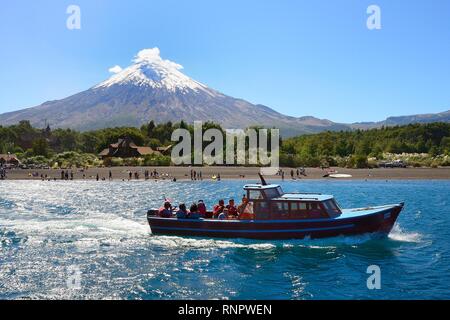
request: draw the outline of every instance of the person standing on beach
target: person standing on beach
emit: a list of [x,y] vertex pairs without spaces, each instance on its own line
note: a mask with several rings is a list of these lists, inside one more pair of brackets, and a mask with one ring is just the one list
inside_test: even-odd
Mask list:
[[109,179],[111,182],[112,178],[112,172],[113,171],[109,170]]
[[61,173],[61,180],[64,180],[65,174],[64,170],[62,170]]
[[97,173],[96,177],[96,181],[99,181],[99,174]]

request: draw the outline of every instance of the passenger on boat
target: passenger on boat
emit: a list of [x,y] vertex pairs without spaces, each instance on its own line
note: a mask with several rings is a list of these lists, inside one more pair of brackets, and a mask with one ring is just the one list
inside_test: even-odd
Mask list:
[[255,215],[253,211],[253,204],[251,201],[250,203],[248,199],[245,195],[242,199],[242,203],[238,206],[239,219],[242,220],[253,220],[255,217]]
[[158,214],[160,217],[167,218],[171,218],[172,216],[172,207],[170,202],[169,201],[165,201],[164,205],[158,210]]
[[[206,208],[206,205],[205,205],[203,200],[199,200],[197,205],[198,207],[198,211],[201,217],[205,218],[209,218],[206,216],[208,216]],[[208,217],[211,218],[211,217],[212,216]]]
[[193,203],[190,208],[190,212],[188,217],[191,219],[199,219],[201,216],[199,212],[199,209],[197,204],[195,203]]
[[218,218],[219,215],[224,212],[225,208],[224,201],[222,198],[221,200],[219,200],[218,204],[216,204],[213,208],[213,214],[214,218]]
[[184,203],[180,203],[178,207],[179,208],[176,215],[178,216],[176,217],[180,219],[184,219],[188,218],[189,214],[189,212],[188,212],[185,204]]
[[234,219],[238,218],[238,213],[237,208],[236,208],[234,199],[230,199],[229,202],[230,203],[226,206],[227,218],[230,219]]

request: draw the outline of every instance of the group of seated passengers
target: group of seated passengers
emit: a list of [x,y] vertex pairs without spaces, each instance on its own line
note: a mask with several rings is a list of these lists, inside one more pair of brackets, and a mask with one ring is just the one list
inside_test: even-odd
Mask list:
[[240,205],[236,207],[234,199],[230,199],[227,206],[223,200],[219,200],[218,204],[214,205],[212,213],[207,211],[205,203],[201,200],[191,205],[189,211],[184,203],[179,204],[178,209],[176,212],[169,201],[165,202],[163,207],[159,209],[158,213],[160,217],[168,218],[172,218],[174,212],[176,213],[176,217],[182,219],[197,219],[201,218],[210,219],[229,220],[238,219],[254,219],[254,216],[251,204],[245,196],[244,196]]

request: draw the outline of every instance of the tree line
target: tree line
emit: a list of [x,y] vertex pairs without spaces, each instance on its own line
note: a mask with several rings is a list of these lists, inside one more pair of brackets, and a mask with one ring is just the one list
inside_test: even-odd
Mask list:
[[427,153],[431,158],[440,155],[449,155],[450,149],[450,123],[438,123],[412,124],[402,126],[384,127],[377,129],[332,132],[328,131],[316,134],[304,135],[284,140],[281,152],[282,162],[291,166],[319,166],[324,163],[331,165],[343,165],[337,162],[341,159],[352,162],[349,166],[367,166],[367,158],[383,159],[386,153],[395,154]]
[[[431,123],[427,124],[412,124],[403,126],[387,127],[376,129],[332,132],[328,131],[316,134],[304,135],[280,140],[280,165],[294,167],[300,166],[343,165],[356,167],[367,166],[367,158],[383,159],[384,154],[389,153],[395,154],[408,153],[425,153],[432,157],[440,155],[449,155],[450,149],[450,123]],[[176,123],[169,122],[156,124],[153,120],[139,128],[131,127],[120,127],[81,132],[70,129],[52,129],[48,127],[44,129],[34,128],[29,121],[22,121],[15,125],[4,127],[0,125],[0,153],[10,153],[15,154],[22,159],[39,156],[48,159],[64,152],[75,152],[79,154],[97,154],[119,139],[128,136],[138,145],[155,148],[172,144],[171,138],[173,131],[179,128],[186,129],[193,133],[194,127],[183,121]],[[203,132],[213,127],[224,132],[220,125],[211,122],[203,123]]]

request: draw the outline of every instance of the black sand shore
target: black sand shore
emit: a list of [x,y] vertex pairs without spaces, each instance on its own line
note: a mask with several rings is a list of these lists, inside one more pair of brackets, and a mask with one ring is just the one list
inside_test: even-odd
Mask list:
[[[135,180],[135,173],[139,173],[139,180],[143,180],[145,170],[158,172],[160,179],[164,179],[191,180],[191,169],[202,174],[203,180],[211,180],[214,175],[220,175],[221,179],[245,179],[247,180],[258,179],[259,168],[251,167],[115,167],[111,168],[90,168],[86,170],[76,169],[69,170],[69,177],[72,170],[74,180],[95,180],[98,174],[100,180],[104,179],[108,180],[110,170],[112,175],[112,180],[128,180],[130,171],[132,174],[132,180]],[[351,179],[356,180],[414,180],[418,179],[427,180],[437,180],[450,179],[450,168],[393,168],[359,169],[335,168],[323,170],[319,168],[306,168],[306,176],[300,175],[300,179],[323,179],[328,170],[335,170],[339,173],[353,175],[345,180]],[[61,180],[61,169],[29,169],[27,170],[17,169],[7,171],[7,180],[41,180],[41,175],[50,179]],[[283,168],[285,175],[285,180],[291,180],[291,168]],[[281,176],[276,175],[274,176],[267,176],[267,179],[281,180]],[[295,168],[294,171],[294,176],[297,180],[297,173]]]

